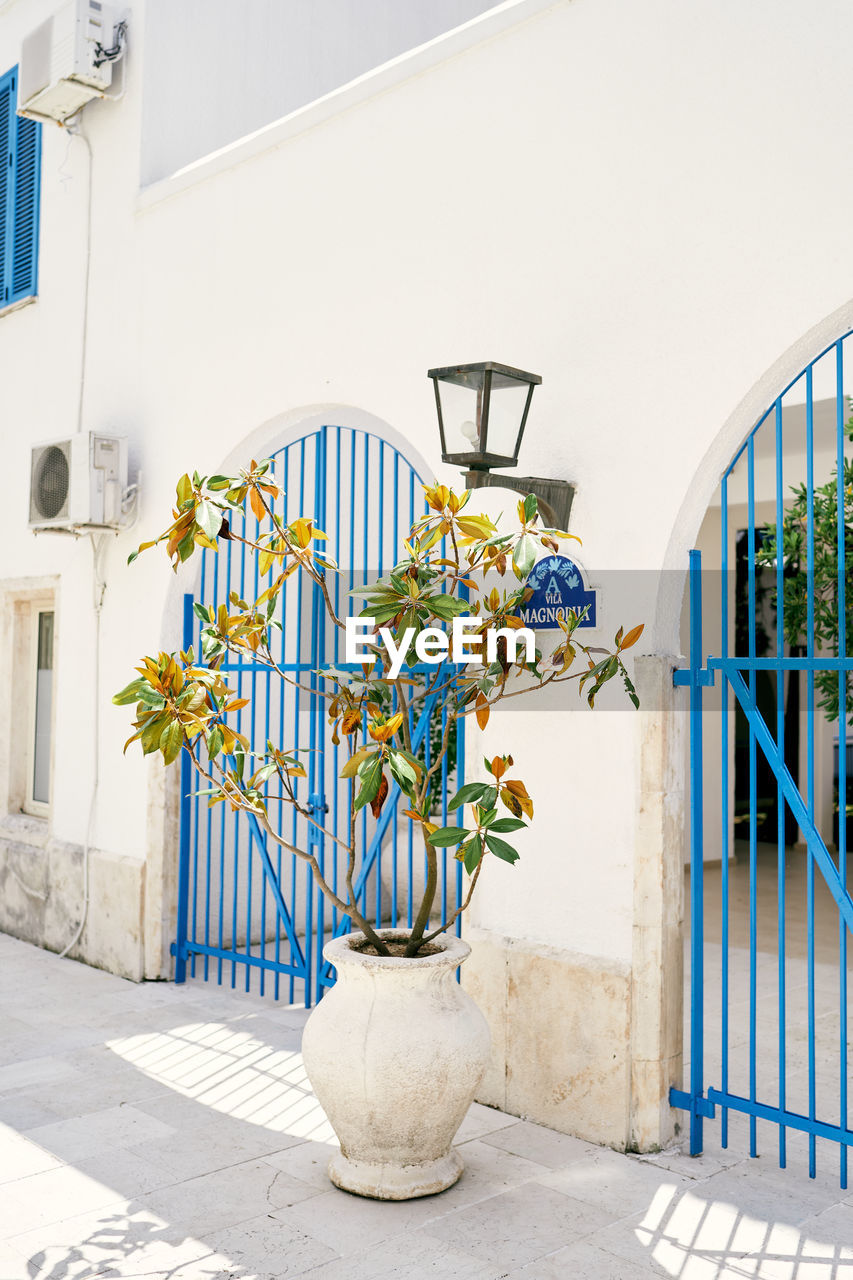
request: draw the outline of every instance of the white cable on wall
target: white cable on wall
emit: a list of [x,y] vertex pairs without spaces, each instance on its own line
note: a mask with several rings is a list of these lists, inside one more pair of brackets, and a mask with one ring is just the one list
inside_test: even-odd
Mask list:
[[93,662],[94,669],[93,730],[93,779],[83,853],[82,877],[83,887],[83,899],[79,924],[73,938],[60,954],[60,958],[67,956],[80,940],[87,919],[90,898],[89,887],[89,861],[99,783],[100,731],[100,708],[99,704],[100,672],[101,613],[106,584],[103,575],[103,557],[106,546],[106,534],[89,533],[93,556],[93,606],[95,617],[95,628]]
[[84,284],[81,338],[80,371],[76,429],[78,433],[82,431],[87,358],[91,252],[92,228],[93,155],[90,141],[77,120],[71,120],[65,126],[69,133],[81,140],[87,152],[87,199]]
[[[103,578],[102,559],[107,537],[89,532],[93,558],[93,605],[95,616],[95,629],[93,663],[94,668],[93,729],[93,778],[83,852],[82,875],[82,903],[79,923],[73,938],[60,954],[60,958],[66,957],[79,941],[87,920],[90,896],[89,885],[89,860],[99,781],[100,729],[100,631],[101,611],[106,584]],[[81,139],[87,152],[87,199],[84,291],[82,319],[79,388],[76,431],[82,433],[87,360],[92,224],[93,162],[91,143],[77,121],[73,121],[66,126],[71,134]]]

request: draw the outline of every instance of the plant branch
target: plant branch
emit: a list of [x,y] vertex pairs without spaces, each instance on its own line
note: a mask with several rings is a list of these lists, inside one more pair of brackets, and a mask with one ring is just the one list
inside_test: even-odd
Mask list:
[[467,893],[463,902],[451,915],[446,922],[439,928],[426,935],[422,940],[422,944],[428,943],[452,926],[468,907],[485,859],[485,854],[483,854],[470,879]]

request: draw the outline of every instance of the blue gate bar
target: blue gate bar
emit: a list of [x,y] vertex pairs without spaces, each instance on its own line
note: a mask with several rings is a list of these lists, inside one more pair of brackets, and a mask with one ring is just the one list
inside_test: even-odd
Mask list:
[[[814,419],[813,369],[810,365],[806,373],[807,555],[807,607],[806,654],[809,664],[814,662]],[[809,1117],[813,1123],[816,1118],[815,981],[815,942],[814,855],[807,845],[806,855],[807,863],[807,1007],[808,1029]],[[815,692],[814,668],[810,665],[807,669],[807,806],[810,817],[815,818],[814,702]],[[813,1130],[809,1135],[809,1173],[811,1178],[816,1178],[816,1140]]]
[[[749,1038],[750,1048],[749,1081],[750,1099],[754,1104],[757,1094],[757,827],[757,750],[754,730],[750,723],[749,730]],[[755,460],[754,436],[750,436],[747,447],[748,520],[747,543],[748,571],[748,649],[751,660],[756,657]],[[755,1115],[751,1113],[749,1123],[749,1152],[751,1157],[757,1157],[757,1131]],[[756,696],[755,668],[749,668],[749,695],[754,703]]]
[[[729,789],[729,690],[724,672],[721,681],[721,803],[722,825],[721,860],[721,1078],[723,1090],[728,1092],[729,1082],[729,839],[730,794]],[[728,657],[729,635],[729,573],[728,477],[724,475],[721,487],[721,643],[723,657]],[[724,1107],[721,1112],[721,1144],[724,1150],[728,1145],[728,1110]]]
[[772,1121],[778,1124],[839,1142],[845,1147],[853,1145],[853,1132],[845,1127],[815,1120],[790,1111],[783,1111],[779,1108],[749,1100],[711,1087],[707,1090],[710,1104],[724,1106],[754,1118],[760,1118]]
[[[704,1091],[704,929],[703,770],[702,747],[702,687],[698,678],[702,665],[702,605],[701,552],[693,549],[689,556],[690,660],[691,685],[690,692],[691,785],[692,789],[690,862],[691,870],[691,983],[692,1003],[691,1026],[691,1094],[693,1099],[702,1098]],[[690,1155],[699,1155],[703,1148],[703,1117],[693,1106],[690,1116]]]
[[830,856],[825,844],[803,802],[797,787],[778,750],[739,673],[734,673],[730,678],[737,698],[768,761],[781,782],[784,794],[793,813],[802,829],[847,928],[853,931],[853,901],[842,882],[838,869]]
[[[781,1115],[786,1111],[786,949],[785,923],[786,900],[785,885],[786,847],[785,843],[786,809],[781,783],[777,777],[777,925],[778,1043],[779,1107]],[[784,656],[785,641],[784,628],[783,463],[783,428],[781,399],[777,399],[775,417],[776,480],[776,657]],[[776,675],[776,741],[781,757],[785,759],[785,675],[780,669]],[[779,1164],[782,1169],[786,1164],[786,1132],[784,1126],[779,1127]],[[788,679],[795,679],[794,672]]]
[[[837,614],[838,653],[841,660],[846,657],[847,642],[846,587],[846,501],[844,468],[845,408],[843,385],[843,345],[840,340],[836,345],[836,433],[837,437],[836,470],[837,569],[838,573]],[[846,893],[847,870],[847,674],[842,667],[839,671],[839,775],[838,779],[839,811],[838,861],[841,885]],[[846,1128],[848,1115],[847,1094],[847,934],[844,921],[839,920],[839,1087],[840,1125]],[[847,1189],[848,1167],[846,1146],[842,1146],[840,1153],[840,1179],[842,1188]]]
[[[181,754],[180,777],[180,826],[176,936],[172,949],[175,960],[175,972],[174,979],[176,983],[186,983],[190,858],[192,802],[192,765],[187,752],[183,750]],[[193,596],[186,593],[183,598],[183,628],[182,647],[185,652],[191,648],[193,637]]]

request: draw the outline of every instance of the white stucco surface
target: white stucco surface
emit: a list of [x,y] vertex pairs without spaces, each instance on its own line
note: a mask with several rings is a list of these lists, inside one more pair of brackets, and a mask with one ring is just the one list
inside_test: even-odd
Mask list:
[[[175,480],[186,468],[211,471],[245,447],[256,456],[278,438],[262,424],[310,417],[319,405],[338,405],[351,421],[386,422],[442,475],[428,367],[493,357],[540,373],[520,463],[523,473],[568,479],[578,486],[571,524],[584,535],[583,562],[592,573],[682,567],[718,477],[759,394],[775,394],[774,379],[814,326],[840,331],[851,276],[848,66],[853,13],[843,0],[722,2],[704,9],[665,0],[566,0],[548,7],[517,5],[516,21],[304,130],[242,150],[140,201],[146,156],[160,155],[161,172],[200,149],[197,108],[170,83],[168,125],[141,96],[166,41],[187,36],[176,6],[132,4],[126,97],[87,108],[80,123],[92,147],[91,252],[83,426],[128,434],[133,474],[143,473],[139,524],[108,547],[102,627],[100,791],[93,844],[142,861],[152,839],[147,768],[134,751],[121,756],[129,718],[108,704],[141,652],[178,644],[176,602],[191,573],[174,580],[157,552],[125,569],[127,551],[167,522]],[[45,129],[39,299],[0,320],[0,404],[5,510],[0,579],[59,575],[53,828],[59,839],[83,843],[92,775],[91,555],[85,541],[31,536],[26,527],[30,445],[75,431],[80,387],[88,208],[88,155],[80,139]],[[549,848],[548,859],[525,855],[523,870],[483,886],[479,922],[582,952],[629,958],[639,730],[630,712],[573,717],[565,740],[557,712],[514,728],[539,807],[535,843]],[[21,0],[0,8],[0,69],[15,64],[21,39],[51,5]],[[645,652],[674,651],[680,605],[678,595],[648,603]],[[240,127],[260,127],[289,104],[269,98]],[[220,118],[210,146],[227,141]]]

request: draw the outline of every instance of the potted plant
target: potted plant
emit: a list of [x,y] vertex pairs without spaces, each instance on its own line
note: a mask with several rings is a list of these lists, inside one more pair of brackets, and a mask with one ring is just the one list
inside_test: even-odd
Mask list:
[[[435,781],[455,743],[456,722],[470,715],[484,728],[493,705],[527,690],[575,679],[591,706],[603,684],[620,674],[631,702],[639,705],[621,655],[638,639],[643,626],[616,635],[613,650],[594,649],[577,640],[578,614],[563,619],[553,654],[512,654],[512,633],[523,625],[517,613],[541,546],[553,553],[568,534],[541,526],[534,495],[519,501],[517,528],[501,532],[488,516],[469,513],[470,492],[457,493],[438,483],[426,489],[427,513],[414,524],[392,572],[350,594],[363,597],[360,624],[370,661],[320,672],[332,736],[348,750],[341,777],[351,779],[345,888],[334,891],[309,848],[298,848],[273,824],[267,790],[273,783],[289,804],[316,825],[294,782],[305,774],[298,744],[269,742],[259,755],[228,718],[249,700],[235,697],[221,668],[229,651],[266,664],[285,682],[295,679],[275,662],[270,633],[280,627],[284,582],[301,572],[318,586],[332,626],[350,630],[334,606],[328,584],[337,567],[310,515],[286,523],[279,510],[283,496],[269,462],[253,463],[235,476],[182,476],[170,527],[140,551],[164,541],[175,568],[200,546],[216,552],[221,540],[238,539],[255,554],[264,589],[251,602],[232,594],[229,606],[194,605],[203,623],[201,650],[144,657],[133,680],[113,701],[136,706],[133,740],[148,754],[160,751],[167,765],[188,751],[211,805],[222,802],[254,815],[272,841],[307,862],[322,893],[354,925],[354,932],[330,942],[323,953],[336,970],[337,983],[311,1014],[304,1032],[303,1055],[310,1081],[342,1144],[329,1169],[333,1183],[372,1197],[402,1199],[439,1191],[458,1179],[463,1164],[451,1145],[489,1059],[489,1037],[484,1018],[454,976],[471,949],[449,931],[466,908],[489,857],[511,864],[519,857],[511,839],[533,817],[533,802],[508,753],[486,760],[483,779],[465,782],[448,803],[457,825],[439,826],[434,809]],[[411,929],[375,929],[360,909],[353,886],[359,855],[356,817],[367,805],[378,817],[389,793],[389,778],[396,782],[423,837],[426,871]],[[454,848],[469,878],[462,905],[437,927],[432,916],[437,885],[438,849]],[[490,662],[459,664],[441,658],[454,624],[466,614],[476,639],[498,629]],[[412,741],[413,704],[428,701],[440,730],[427,754]],[[238,535],[228,517],[247,508],[255,516],[255,537]],[[441,659],[426,668],[420,659],[428,640]],[[509,589],[487,585],[511,571],[515,580]]]

